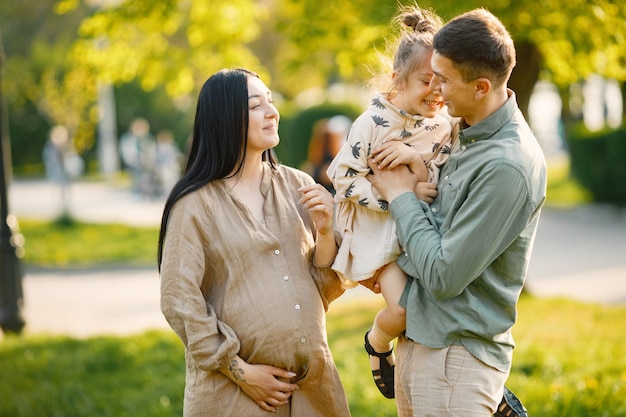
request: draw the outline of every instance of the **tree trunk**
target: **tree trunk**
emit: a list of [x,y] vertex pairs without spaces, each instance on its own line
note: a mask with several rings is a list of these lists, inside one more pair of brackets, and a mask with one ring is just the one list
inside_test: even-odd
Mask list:
[[623,124],[625,120],[626,122],[626,82],[624,81],[620,81],[621,85],[622,101],[622,122]]
[[6,122],[7,118],[4,103],[2,72],[4,67],[5,57],[1,34],[0,35],[0,328],[6,333],[20,334],[25,325],[25,321],[22,312],[23,305],[22,270],[20,261],[17,255],[19,244],[19,239],[14,239],[13,229],[7,221],[9,210],[7,186],[7,181],[10,176],[10,142]]
[[101,171],[108,180],[113,179],[118,172],[120,167],[119,154],[117,142],[116,119],[116,112],[113,85],[101,83],[98,87],[98,106],[100,119],[98,123],[98,138],[97,145],[99,162]]
[[517,64],[512,73],[508,86],[516,93],[518,105],[520,109],[528,121],[528,108],[531,95],[535,84],[539,78],[540,66],[542,58],[538,48],[534,44],[527,42],[521,42],[515,44],[517,59]]

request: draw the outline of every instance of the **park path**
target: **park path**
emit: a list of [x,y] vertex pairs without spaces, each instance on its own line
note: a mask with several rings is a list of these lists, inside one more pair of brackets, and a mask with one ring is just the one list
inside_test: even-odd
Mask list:
[[[82,337],[100,334],[126,335],[150,329],[164,329],[168,327],[159,309],[159,280],[156,268],[111,267],[104,269],[75,270],[26,268],[23,279],[26,327],[25,333],[67,334]],[[569,209],[547,208],[543,210],[527,281],[527,289],[535,295],[548,297],[559,296],[585,301],[612,304],[626,304],[626,210],[598,205],[587,205]],[[126,187],[100,182],[80,182],[71,186],[70,205],[72,215],[81,220],[96,222],[115,222],[141,226],[159,226],[163,202],[162,198],[147,200],[134,197]],[[61,213],[61,207],[58,189],[48,182],[39,180],[17,180],[9,186],[9,210],[19,218],[53,219]],[[362,288],[347,291],[336,303],[347,302],[356,298],[378,297]]]

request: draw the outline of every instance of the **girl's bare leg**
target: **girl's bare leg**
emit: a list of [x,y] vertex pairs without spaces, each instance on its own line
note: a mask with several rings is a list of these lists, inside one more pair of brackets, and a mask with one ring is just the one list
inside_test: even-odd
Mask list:
[[[368,339],[372,347],[376,352],[383,353],[389,351],[393,348],[393,340],[405,330],[406,326],[406,313],[404,308],[399,305],[399,301],[404,289],[407,279],[403,271],[394,262],[387,265],[378,271],[378,282],[381,288],[381,292],[386,302],[386,307],[379,311],[375,318],[371,329],[368,335]],[[370,356],[370,363],[372,370],[380,369],[380,358],[375,356]],[[393,354],[386,359],[393,366],[395,362]]]
[[404,308],[399,305],[399,301],[405,287],[407,279],[403,271],[397,266],[394,261],[378,271],[378,282],[381,288],[381,292],[386,302],[386,307],[379,311],[375,319],[370,336],[370,342],[376,351],[380,352],[389,350],[391,342],[405,330],[406,326],[406,313]]

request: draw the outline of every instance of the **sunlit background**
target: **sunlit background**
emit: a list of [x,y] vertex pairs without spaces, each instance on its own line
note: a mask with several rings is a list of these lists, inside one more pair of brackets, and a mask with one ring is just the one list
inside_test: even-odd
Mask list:
[[[76,234],[83,246],[61,240],[70,232],[36,234],[47,227],[29,221],[45,221],[71,228],[78,221],[89,223],[120,223],[130,227],[158,227],[164,198],[184,166],[197,92],[208,76],[220,68],[244,66],[258,72],[272,89],[281,115],[281,143],[275,150],[281,162],[314,173],[321,148],[317,132],[345,136],[346,124],[364,110],[372,93],[368,81],[390,70],[384,65],[399,29],[390,22],[402,2],[370,0],[338,0],[322,5],[314,0],[171,0],[165,1],[143,0],[26,0],[0,3],[0,30],[4,55],[2,66],[3,139],[8,203],[18,257],[29,277],[36,268],[67,268],[73,265],[140,264],[154,272],[152,239],[146,239],[146,249],[106,251],[90,248],[120,248],[123,237],[90,243],[90,238],[114,232]],[[457,2],[421,1],[420,7],[433,7],[445,20],[475,7],[487,7],[505,23],[516,43],[518,63],[510,83],[548,159],[550,169],[547,208],[544,228],[539,230],[537,248],[529,273],[529,285],[548,275],[571,279],[573,259],[599,259],[607,269],[624,265],[611,250],[624,244],[623,221],[622,207],[626,204],[626,141],[623,124],[626,71],[626,3],[607,0],[544,2],[494,0]],[[144,125],[145,142],[153,164],[142,170],[133,169],[132,156],[125,153],[125,138],[137,125]],[[589,248],[576,243],[581,234],[598,243]],[[551,219],[569,219],[567,224],[556,227]],[[613,277],[622,271],[610,269],[603,277]],[[552,294],[565,286],[552,284]],[[340,114],[343,124],[331,123]]]
[[[25,0],[0,4],[0,26],[6,58],[3,67],[5,100],[15,176],[41,176],[44,172],[41,153],[53,126],[65,126],[73,148],[85,163],[82,175],[111,179],[126,168],[119,155],[117,142],[136,117],[148,120],[152,135],[169,130],[178,148],[184,152],[189,135],[197,92],[208,76],[220,68],[242,66],[258,72],[274,92],[283,118],[278,156],[285,163],[298,166],[306,160],[314,115],[304,122],[297,118],[315,106],[343,105],[350,116],[362,110],[372,92],[367,83],[374,76],[389,70],[381,63],[399,28],[390,24],[399,4],[410,2],[363,0],[337,0],[320,7],[319,1],[267,0],[206,1],[202,0],[136,1]],[[591,131],[620,128],[623,118],[623,94],[625,74],[625,3],[606,0],[588,2],[583,0],[546,2],[493,0],[456,2],[421,1],[421,7],[433,7],[445,20],[474,7],[487,7],[504,22],[516,42],[518,63],[509,85],[517,92],[519,102],[548,154],[565,147],[566,132],[581,125]],[[300,120],[296,127],[289,121]]]
[[[371,77],[390,72],[382,60],[399,29],[389,23],[403,1],[389,0],[77,0],[0,1],[2,130],[11,244],[0,267],[0,304],[6,303],[10,281],[24,286],[11,311],[25,318],[24,339],[0,338],[0,416],[180,415],[182,352],[159,311],[156,242],[164,199],[184,164],[198,91],[209,75],[224,67],[246,67],[257,72],[272,90],[281,115],[278,157],[281,162],[314,173],[323,144],[317,142],[321,136],[345,135],[345,120],[352,120],[369,104]],[[419,1],[421,7],[431,7],[446,20],[475,7],[486,7],[502,20],[516,42],[518,63],[509,84],[545,153],[549,167],[548,193],[527,278],[527,297],[522,299],[516,337],[519,343],[509,384],[519,393],[534,416],[626,416],[625,312],[626,292],[626,129],[624,125],[626,82],[626,1],[602,0],[501,0],[433,1]],[[393,404],[377,398],[362,347],[362,335],[381,299],[356,289],[336,302],[329,317],[329,337],[355,416],[395,416]],[[148,128],[142,136],[152,163],[137,171],[124,144],[130,130]],[[102,334],[130,337],[122,342],[87,339]],[[47,363],[73,370],[74,384]],[[50,334],[86,338],[84,342],[54,338]],[[150,328],[164,332],[138,336]],[[13,269],[6,258],[14,250]]]

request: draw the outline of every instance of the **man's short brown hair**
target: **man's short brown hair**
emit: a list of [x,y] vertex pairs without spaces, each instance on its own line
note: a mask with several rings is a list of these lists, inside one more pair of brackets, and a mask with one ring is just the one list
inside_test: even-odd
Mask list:
[[464,82],[469,82],[482,77],[488,78],[495,86],[506,84],[516,63],[516,58],[514,44],[510,35],[500,20],[487,10],[480,8],[465,13],[449,21],[434,36],[434,50],[441,55],[451,60],[462,75]]

